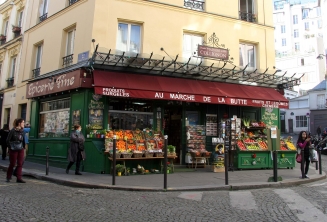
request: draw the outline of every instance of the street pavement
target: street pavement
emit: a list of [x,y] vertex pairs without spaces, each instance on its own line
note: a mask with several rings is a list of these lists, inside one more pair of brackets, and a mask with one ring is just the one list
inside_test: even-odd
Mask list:
[[[327,221],[327,180],[291,187],[243,190],[197,191],[156,192],[136,191],[126,191],[106,189],[94,189],[65,186],[54,183],[33,178],[25,177],[26,184],[0,182],[0,218],[1,222],[50,221],[88,221],[134,222],[157,221],[197,221],[201,222],[216,221],[236,222],[243,221],[271,222],[275,221],[288,222],[299,221],[318,222]],[[0,171],[0,178],[5,178],[5,172]]]

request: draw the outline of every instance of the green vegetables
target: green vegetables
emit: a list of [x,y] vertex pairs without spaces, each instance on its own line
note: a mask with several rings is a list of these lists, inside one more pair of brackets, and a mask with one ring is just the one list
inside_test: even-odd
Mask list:
[[247,127],[250,126],[250,119],[248,118],[243,118],[242,121],[243,121],[243,125]]

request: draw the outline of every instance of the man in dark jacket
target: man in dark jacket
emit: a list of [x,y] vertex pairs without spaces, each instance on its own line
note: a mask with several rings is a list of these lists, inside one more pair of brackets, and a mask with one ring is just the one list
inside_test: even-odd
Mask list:
[[6,156],[8,152],[8,147],[6,141],[7,138],[9,133],[9,126],[8,124],[4,124],[3,128],[0,131],[0,144],[2,148],[2,160],[5,160],[6,158]]
[[319,139],[321,136],[321,131],[322,133],[321,129],[321,125],[320,127],[319,125],[316,131]]

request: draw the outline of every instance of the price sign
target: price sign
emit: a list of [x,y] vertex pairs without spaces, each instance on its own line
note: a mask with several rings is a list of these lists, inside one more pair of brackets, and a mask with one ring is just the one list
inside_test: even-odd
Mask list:
[[272,138],[276,139],[277,137],[277,128],[275,127],[273,128],[271,128],[271,138]]

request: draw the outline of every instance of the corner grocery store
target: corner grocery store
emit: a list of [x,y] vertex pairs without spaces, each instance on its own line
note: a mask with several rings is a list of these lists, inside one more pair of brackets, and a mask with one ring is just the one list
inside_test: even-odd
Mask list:
[[[102,131],[108,128],[128,130],[135,128],[141,129],[148,128],[160,131],[168,137],[168,144],[176,145],[176,152],[178,156],[176,163],[185,164],[186,144],[186,125],[206,125],[207,115],[215,115],[218,120],[235,115],[252,119],[257,121],[262,120],[271,125],[279,126],[279,108],[288,108],[288,102],[275,88],[288,84],[295,84],[297,80],[276,78],[270,74],[254,72],[250,74],[244,75],[244,70],[236,72],[234,66],[206,66],[193,63],[188,64],[150,58],[142,58],[99,52],[95,52],[92,60],[69,68],[43,75],[36,79],[30,80],[27,87],[27,98],[32,99],[32,108],[31,125],[36,126],[31,131],[28,158],[31,161],[44,163],[45,149],[48,145],[50,149],[50,163],[60,166],[65,167],[69,141],[68,135],[74,123],[81,123],[83,134],[88,135],[92,131],[98,131],[97,135],[86,139],[85,145],[86,153],[86,159],[84,163],[84,171],[96,173],[110,173],[109,161],[104,152],[104,138],[99,138]],[[40,85],[42,81],[46,81],[48,85],[51,79],[56,82],[52,90],[48,87],[37,94],[29,95],[30,85]],[[208,152],[213,150],[212,137],[219,137],[218,126],[207,133],[205,145]],[[236,84],[246,80],[247,82],[254,81],[257,86]],[[79,76],[74,78],[74,84],[68,84],[66,79],[71,79],[77,71]],[[175,67],[187,67],[188,73],[182,68]]]

